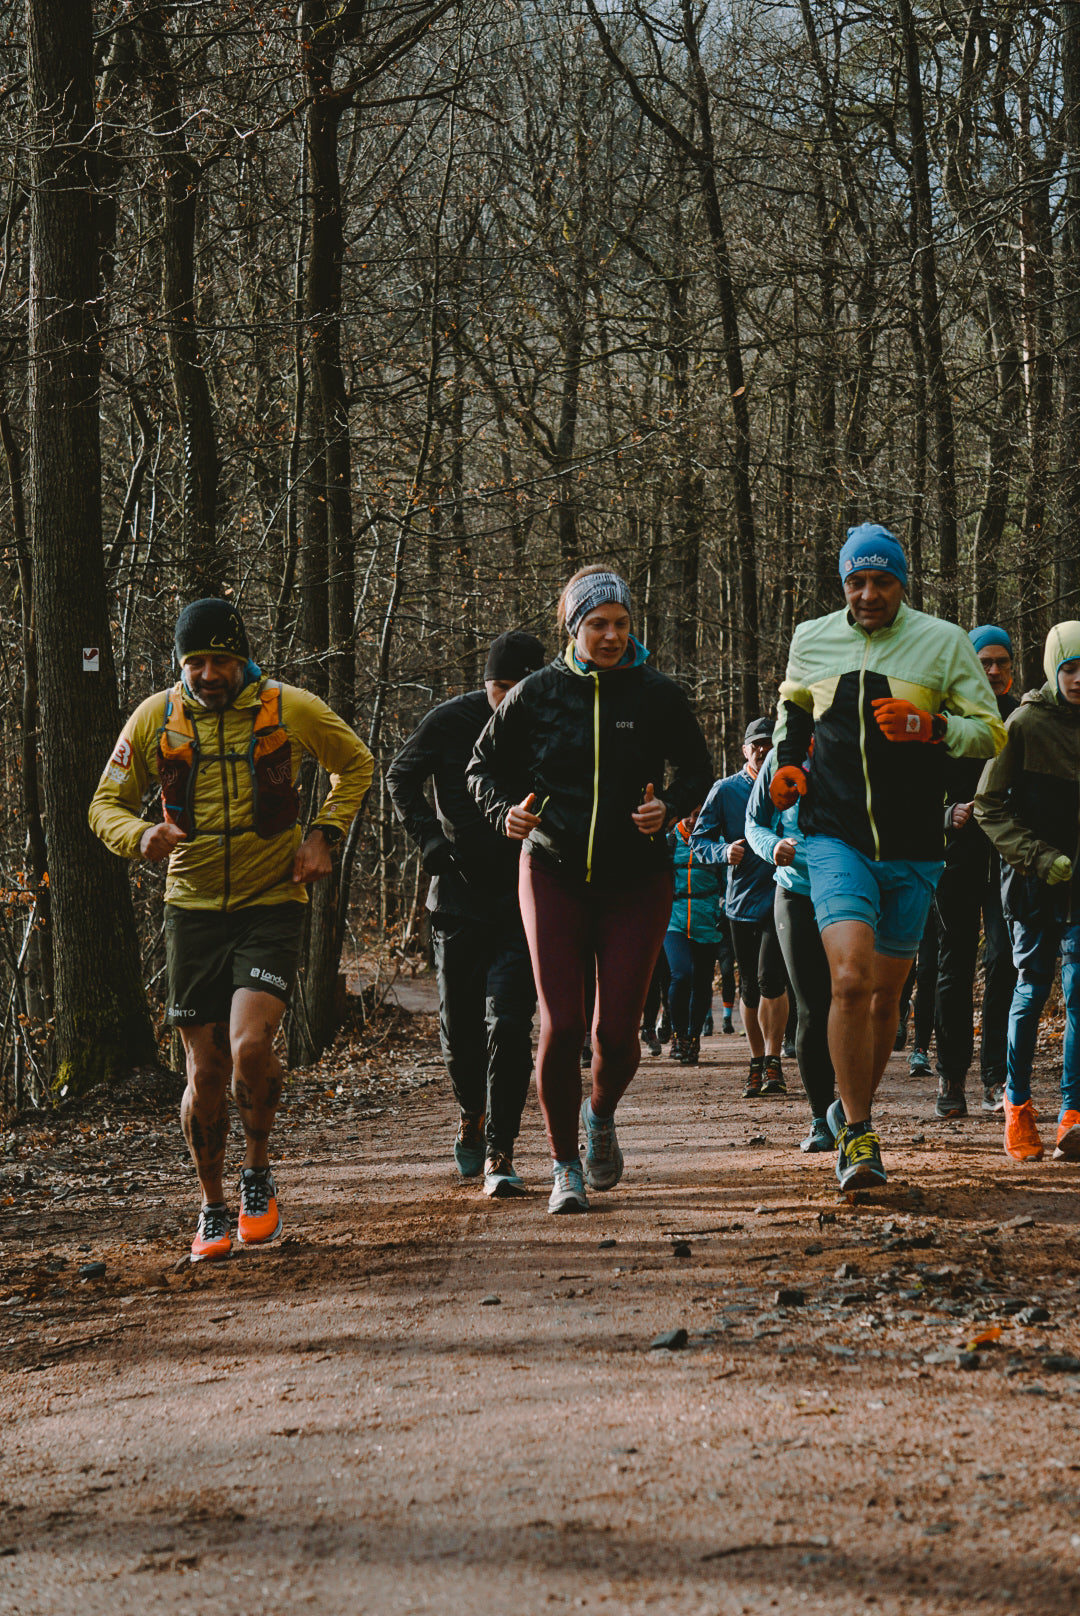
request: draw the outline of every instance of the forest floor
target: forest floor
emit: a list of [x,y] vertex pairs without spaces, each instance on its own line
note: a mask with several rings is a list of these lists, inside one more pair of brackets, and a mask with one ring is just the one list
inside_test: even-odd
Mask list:
[[[1080,1606],[1080,1167],[1049,1161],[1019,1169],[1002,1154],[1000,1117],[935,1122],[929,1089],[894,1056],[877,1111],[890,1183],[855,1206],[836,1200],[831,1159],[802,1156],[803,1100],[742,1102],[742,1037],[707,1039],[697,1070],[647,1058],[618,1115],[626,1177],[583,1218],[548,1217],[546,1151],[533,1095],[517,1157],[531,1196],[494,1204],[452,1171],[454,1117],[430,1016],[394,1012],[381,1047],[370,1039],[288,1082],[274,1157],[286,1235],[275,1247],[192,1269],[185,1259],[197,1202],[168,1083],[148,1084],[43,1126],[19,1125],[0,1164],[0,1610],[26,1616],[60,1612],[347,1613],[465,1612],[531,1616],[566,1608],[679,1616],[764,1612],[1074,1614]],[[1044,1045],[1037,1095],[1053,1146],[1053,1044]],[[653,1347],[660,1333],[685,1330],[683,1350]],[[104,1277],[79,1278],[88,1262],[104,1262]]]

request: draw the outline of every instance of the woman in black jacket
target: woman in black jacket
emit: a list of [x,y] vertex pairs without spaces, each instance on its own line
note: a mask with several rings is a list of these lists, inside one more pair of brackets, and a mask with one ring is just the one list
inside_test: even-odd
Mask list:
[[[554,1184],[548,1208],[552,1213],[588,1210],[585,1180],[595,1189],[612,1188],[621,1177],[623,1158],[615,1135],[614,1112],[640,1058],[638,1027],[655,963],[671,913],[672,867],[663,829],[702,800],[713,776],[703,735],[679,686],[645,665],[649,653],[631,636],[630,595],[625,581],[606,567],[588,567],[570,578],[559,604],[559,627],[570,638],[562,655],[524,680],[506,698],[478,740],[467,773],[470,790],[493,825],[524,844],[518,886],[542,1015],[537,1059],[537,1090],[553,1155]],[[592,1094],[579,1106],[587,1150],[583,1169],[578,1146],[580,1053],[586,1031],[584,986],[589,961],[595,958],[597,991],[592,1031]],[[674,776],[665,788],[665,764],[674,765]]]

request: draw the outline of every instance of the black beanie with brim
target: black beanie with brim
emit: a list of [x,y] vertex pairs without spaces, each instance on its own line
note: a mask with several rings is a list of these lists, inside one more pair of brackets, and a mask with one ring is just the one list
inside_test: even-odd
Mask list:
[[204,598],[191,603],[180,613],[175,630],[175,653],[181,666],[188,657],[231,655],[246,662],[250,656],[248,637],[239,610],[230,602],[220,598]]

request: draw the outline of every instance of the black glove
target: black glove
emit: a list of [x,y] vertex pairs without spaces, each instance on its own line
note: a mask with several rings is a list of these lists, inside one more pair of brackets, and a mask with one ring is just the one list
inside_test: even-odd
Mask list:
[[422,860],[424,871],[431,876],[443,876],[457,871],[457,865],[453,846],[445,837],[433,838],[424,846]]

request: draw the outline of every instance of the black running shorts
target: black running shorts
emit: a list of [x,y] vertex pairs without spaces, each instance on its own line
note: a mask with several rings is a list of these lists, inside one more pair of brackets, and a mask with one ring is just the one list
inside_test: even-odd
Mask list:
[[165,932],[168,984],[167,1023],[178,1029],[228,1021],[233,993],[242,989],[270,994],[287,1001],[295,977],[304,904],[290,902],[268,906],[255,906],[227,912],[166,906]]

